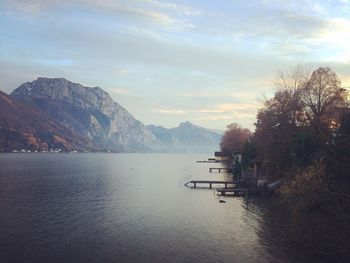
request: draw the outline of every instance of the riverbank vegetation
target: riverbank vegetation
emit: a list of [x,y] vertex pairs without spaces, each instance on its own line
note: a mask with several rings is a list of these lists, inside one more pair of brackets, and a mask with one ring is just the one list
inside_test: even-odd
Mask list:
[[[342,261],[349,258],[350,234],[350,114],[348,92],[342,85],[336,73],[328,67],[321,67],[311,72],[305,67],[300,66],[288,72],[279,72],[274,80],[275,92],[273,97],[264,101],[264,105],[258,112],[255,127],[255,131],[245,142],[240,144],[240,148],[242,155],[242,170],[247,169],[252,161],[258,159],[264,171],[270,179],[281,179],[281,186],[278,195],[282,206],[288,210],[290,217],[287,235],[288,239],[314,251],[321,255]],[[225,149],[228,144],[223,138],[221,147]]]

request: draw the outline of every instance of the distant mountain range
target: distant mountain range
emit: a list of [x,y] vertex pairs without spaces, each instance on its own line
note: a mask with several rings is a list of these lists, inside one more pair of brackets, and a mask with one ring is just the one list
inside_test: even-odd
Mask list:
[[164,144],[169,151],[174,152],[203,153],[209,153],[215,151],[218,147],[221,137],[219,133],[211,131],[207,129],[194,125],[188,121],[182,123],[176,128],[167,129],[161,126],[149,125],[147,126],[150,131]]
[[85,87],[62,78],[39,78],[34,81],[25,83],[13,91],[10,96],[0,91],[0,151],[10,151],[24,149],[34,151],[46,151],[50,149],[61,149],[65,151],[93,151],[116,152],[176,152],[207,153],[215,151],[218,147],[221,136],[218,132],[211,131],[187,122],[181,123],[177,128],[167,129],[161,126],[150,125],[146,126],[141,122],[135,119],[130,113],[111,98],[105,91],[98,87]]

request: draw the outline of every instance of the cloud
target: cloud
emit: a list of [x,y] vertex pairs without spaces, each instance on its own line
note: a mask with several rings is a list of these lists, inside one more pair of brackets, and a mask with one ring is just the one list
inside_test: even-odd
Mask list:
[[173,3],[154,0],[143,0],[146,2],[158,7],[174,10],[184,15],[189,16],[197,16],[202,14],[203,13],[202,11],[198,9],[192,8],[188,6],[176,4]]
[[256,111],[257,109],[257,104],[255,103],[250,103],[252,104],[246,103],[230,104],[226,103],[228,104],[222,104],[215,106],[217,107],[209,108],[199,109],[194,112],[207,113],[223,113],[227,112],[244,111]]
[[208,98],[215,97],[225,97],[225,94],[223,94],[219,92],[181,92],[179,93],[174,93],[177,95],[183,97],[210,97]]
[[33,15],[38,15],[54,6],[55,6],[60,2],[56,0],[49,1],[45,0],[30,0],[26,1],[14,0],[12,1],[4,1],[2,2],[3,8],[11,12],[15,12],[24,14]]
[[126,69],[117,69],[116,71],[115,69],[115,74],[118,75],[128,75],[129,73],[130,72]]
[[[103,13],[103,15],[113,16],[117,16],[124,19],[124,23],[139,25],[142,24],[142,27],[153,26],[161,26],[164,30],[175,31],[191,30],[196,26],[186,20],[186,16],[191,16],[200,15],[201,11],[182,5],[175,5],[175,4],[150,0],[141,1],[129,0],[121,0],[117,1],[113,0],[101,0],[97,1],[93,0],[50,0],[28,0],[24,1],[18,0],[13,0],[5,3],[4,6],[7,10],[14,11],[18,13],[35,16],[44,16],[49,12],[54,12],[58,10],[64,12],[68,9],[77,10],[84,10],[93,13]],[[169,8],[171,10],[176,12],[169,12]]]
[[225,120],[231,120],[228,122],[237,122],[242,120],[254,122],[256,116],[257,115],[253,113],[251,114],[236,112],[234,112],[230,115],[207,115],[196,118],[198,120],[216,121]]
[[341,77],[345,85],[349,85],[349,73],[350,50],[347,39],[350,34],[350,7],[348,1],[314,1],[302,0],[280,1],[263,0],[251,1],[185,1],[157,0],[25,0],[0,1],[0,73],[2,88],[9,91],[23,82],[42,76],[61,76],[74,81],[105,88],[136,116],[151,123],[154,119],[172,126],[171,122],[186,118],[200,118],[203,124],[210,121],[213,128],[217,126],[225,127],[230,118],[252,123],[258,106],[257,99],[266,93],[268,98],[273,92],[272,78],[279,69],[287,70],[300,63],[332,67]]
[[188,113],[190,111],[183,110],[167,109],[150,109],[151,112],[166,114],[170,114],[181,115]]
[[243,103],[231,104],[227,103],[225,104],[221,104],[211,108],[202,108],[186,110],[182,109],[151,109],[151,111],[160,113],[173,114],[177,114],[196,113],[227,113],[238,112],[242,113],[245,112],[249,112],[248,114],[252,112],[256,112],[258,107],[256,103]]
[[114,95],[131,95],[132,93],[129,89],[121,88],[112,88],[108,89],[108,92]]
[[330,61],[334,60],[343,61],[349,61],[349,48],[345,46],[349,42],[345,39],[349,35],[348,24],[349,20],[350,7],[349,3],[338,1],[325,1],[315,2],[303,0],[283,2],[262,0],[251,2],[236,1],[237,8],[216,16],[217,25],[207,27],[212,32],[216,32],[214,37],[228,36],[237,45],[245,46],[241,49],[244,53],[248,49],[252,54],[274,56],[284,61],[288,60],[297,63],[320,59]]
[[350,51],[348,41],[349,43],[350,27],[350,19],[340,18],[333,18],[326,21],[328,22],[327,26],[319,31],[319,35],[315,39],[321,46],[326,47],[330,51],[325,50],[326,54],[325,58],[333,61],[344,62],[350,62]]
[[202,125],[207,126],[212,122],[213,127],[219,127],[224,128],[229,123],[236,122],[240,123],[244,126],[252,129],[254,128],[253,124],[255,120],[257,112],[257,104],[221,104],[211,108],[206,109],[200,108],[195,109],[175,108],[154,108],[150,110],[153,113],[168,115],[171,115],[171,119],[176,119],[176,116],[186,116],[181,119],[191,119],[202,123]]
[[204,116],[196,118],[198,120],[212,121],[225,120],[233,120],[234,117],[231,115],[207,115],[205,116]]

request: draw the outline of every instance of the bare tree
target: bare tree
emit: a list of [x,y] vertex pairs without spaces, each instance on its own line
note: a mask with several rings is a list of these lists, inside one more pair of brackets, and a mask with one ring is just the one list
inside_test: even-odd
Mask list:
[[329,67],[320,67],[314,71],[303,89],[303,102],[305,105],[305,113],[309,122],[317,131],[321,137],[324,137],[328,128],[337,121],[337,109],[347,106],[347,91],[341,87],[341,83],[336,74]]
[[302,93],[308,81],[311,72],[310,68],[304,65],[300,65],[289,71],[278,71],[273,82],[276,90],[274,100],[275,105],[280,109],[275,109],[280,111],[282,119],[289,122],[293,125],[300,125],[304,121],[303,114],[303,108]]
[[293,69],[289,71],[278,71],[273,82],[276,90],[287,90],[291,92],[294,92],[304,87],[308,80],[310,76],[311,72],[310,68],[304,65],[298,65]]
[[254,137],[259,157],[263,162],[265,167],[269,172],[278,174],[283,170],[293,165],[293,160],[297,157],[294,152],[296,136],[304,133],[304,128],[307,124],[305,118],[304,104],[302,98],[304,89],[310,77],[310,68],[300,65],[289,71],[280,71],[276,74],[273,82],[275,89],[274,97],[265,101],[264,106],[258,113]]

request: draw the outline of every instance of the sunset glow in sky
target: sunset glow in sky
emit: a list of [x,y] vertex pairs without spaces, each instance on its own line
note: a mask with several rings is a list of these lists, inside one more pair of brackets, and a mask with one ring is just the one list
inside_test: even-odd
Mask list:
[[260,99],[273,95],[272,81],[277,70],[287,70],[299,64],[305,64],[312,67],[329,66],[337,73],[344,85],[350,86],[350,1],[270,1],[266,0],[252,1],[205,1],[201,0],[183,1],[137,0],[122,1],[114,0],[26,0],[0,0],[0,90],[9,93],[23,82],[31,81],[39,77],[60,77],[89,86],[99,86],[105,90],[119,103],[145,124],[153,124],[173,127],[186,120],[208,128],[223,129],[232,121],[252,129]]

